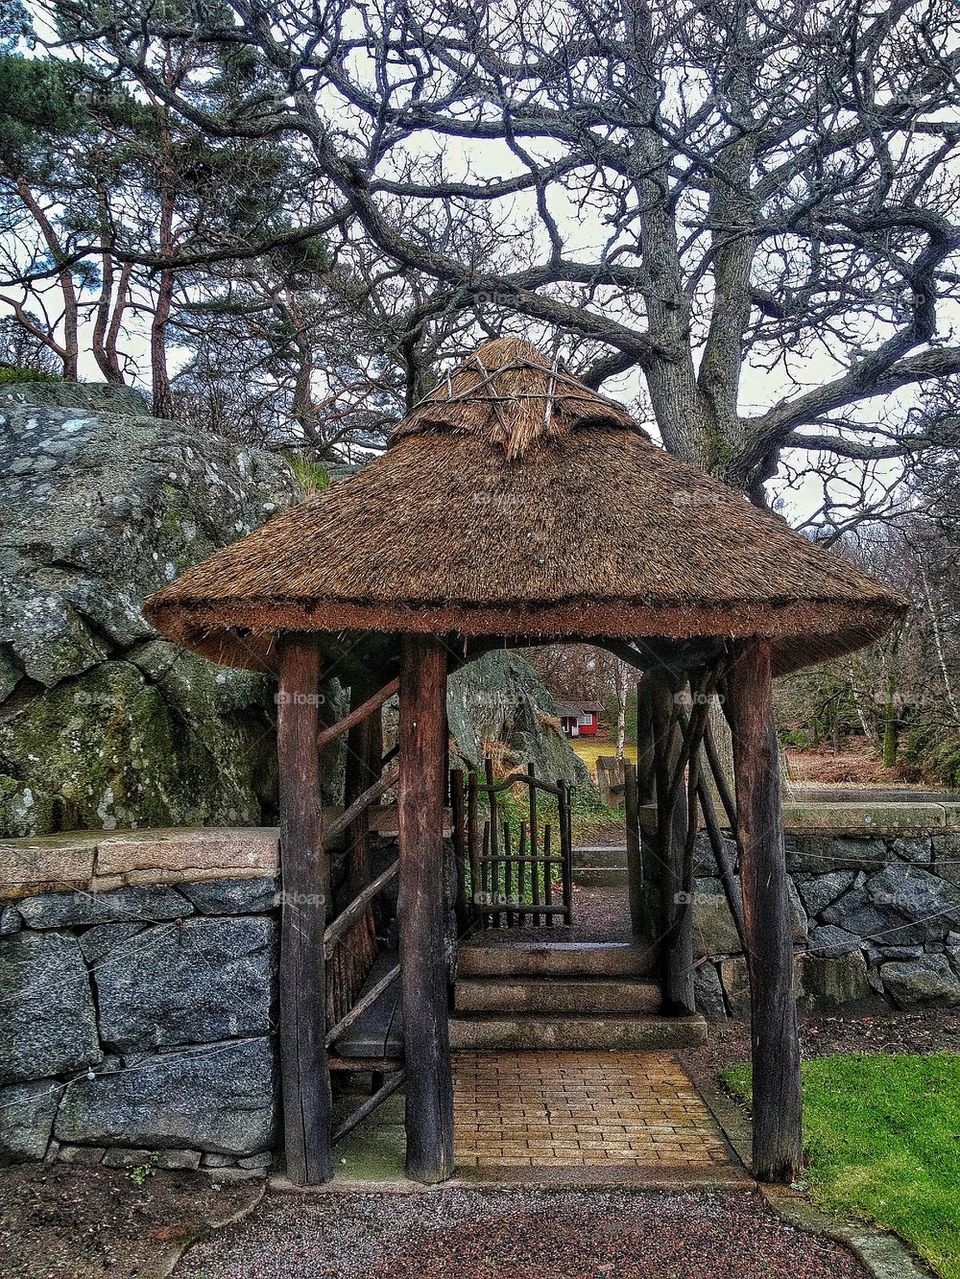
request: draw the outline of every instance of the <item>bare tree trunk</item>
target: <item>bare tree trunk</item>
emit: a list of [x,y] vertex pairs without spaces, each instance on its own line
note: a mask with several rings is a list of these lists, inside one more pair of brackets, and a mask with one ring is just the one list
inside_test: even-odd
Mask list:
[[[166,352],[166,334],[172,307],[174,276],[172,271],[164,270],[160,273],[157,301],[151,325],[150,338],[150,348],[152,383],[152,411],[155,418],[172,419],[174,415]],[[170,233],[172,225],[172,198],[163,197],[165,207],[161,222],[161,252],[168,254],[172,252],[172,243]]]
[[625,663],[617,661],[615,667],[615,687],[617,710],[616,741],[616,761],[622,761],[624,752],[627,702],[630,684],[630,669]]
[[955,719],[960,721],[960,712],[953,691],[947,668],[944,652],[939,617],[934,603],[927,573],[922,560],[918,556],[918,564],[925,597],[930,618],[938,664],[948,703]]
[[[63,341],[58,343],[52,335],[45,335],[33,325],[25,326],[61,358],[63,365],[63,377],[70,381],[78,381],[79,341],[79,303],[76,287],[69,267],[62,267],[57,277],[63,303]],[[52,224],[31,190],[23,176],[16,179],[17,190],[22,202],[34,218],[54,262],[61,262],[65,256],[63,248]]]
[[[101,255],[101,286],[92,337],[92,348],[94,357],[107,382],[122,385],[125,380],[120,366],[117,343],[127,299],[131,266],[124,264],[117,278],[113,254],[106,249]],[[98,193],[101,241],[106,245],[109,235],[109,210],[105,190]]]

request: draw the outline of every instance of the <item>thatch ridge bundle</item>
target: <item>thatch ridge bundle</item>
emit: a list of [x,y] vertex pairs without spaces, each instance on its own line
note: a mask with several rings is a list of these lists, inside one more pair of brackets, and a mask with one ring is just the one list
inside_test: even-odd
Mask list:
[[540,441],[559,439],[579,427],[610,425],[646,435],[622,407],[594,393],[524,340],[501,337],[485,344],[427,394],[412,409],[391,435],[392,442],[417,434],[444,433],[474,436],[492,445],[500,445],[510,460],[521,457]]
[[249,666],[270,665],[275,636],[287,631],[425,632],[526,641],[605,637],[767,636],[774,640],[778,670],[791,669],[857,648],[883,634],[907,605],[902,598],[841,557],[823,551],[736,491],[657,448],[624,410],[590,391],[524,343],[505,338],[484,346],[420,402],[394,431],[388,451],[357,474],[271,519],[263,526],[190,570],[148,600],[143,612],[160,631],[219,662]]

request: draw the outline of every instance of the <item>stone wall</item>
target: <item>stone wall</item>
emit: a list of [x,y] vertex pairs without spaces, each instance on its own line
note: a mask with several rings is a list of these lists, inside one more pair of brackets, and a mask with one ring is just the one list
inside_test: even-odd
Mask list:
[[[278,842],[275,828],[95,832],[14,840],[0,846],[0,1160],[54,1157],[85,1163],[211,1168],[222,1178],[262,1175],[278,1142],[279,1108],[275,1036],[276,1018]],[[960,814],[943,805],[786,807],[800,1007],[960,1005]],[[697,848],[696,925],[699,999],[705,1013],[716,1018],[748,1011],[746,967],[707,845]],[[387,809],[378,830],[385,847],[396,836]]]
[[277,959],[277,832],[275,830],[148,832],[11,842],[0,851],[4,873],[0,946],[0,1160],[53,1158],[115,1166],[209,1167],[221,1178],[262,1175],[272,1158],[278,1131],[278,1087],[275,1042]]
[[[927,1004],[960,1005],[960,805],[904,804],[786,804],[785,809],[799,1007],[808,1011],[856,1005],[907,1009]],[[746,964],[706,838],[698,840],[695,912],[698,999],[705,1014],[715,1019],[749,1012]]]

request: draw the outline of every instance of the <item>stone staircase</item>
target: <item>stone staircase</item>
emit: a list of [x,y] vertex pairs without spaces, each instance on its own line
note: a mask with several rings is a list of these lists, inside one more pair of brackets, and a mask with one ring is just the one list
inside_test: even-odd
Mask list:
[[575,884],[585,888],[616,887],[626,886],[628,880],[626,847],[606,846],[579,846],[572,849],[573,873],[573,880]]
[[654,948],[636,941],[604,942],[551,942],[507,935],[511,930],[492,930],[461,946],[454,986],[454,1010],[449,1023],[453,1050],[638,1050],[675,1049],[703,1041],[706,1025],[701,1017],[667,1017],[660,1015],[660,991],[650,977]]

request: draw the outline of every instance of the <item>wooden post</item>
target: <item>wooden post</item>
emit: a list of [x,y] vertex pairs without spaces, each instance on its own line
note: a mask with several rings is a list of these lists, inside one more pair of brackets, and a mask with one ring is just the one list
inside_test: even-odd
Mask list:
[[691,1014],[695,1011],[692,888],[684,872],[687,837],[687,804],[682,786],[673,788],[682,752],[682,744],[677,701],[678,686],[657,674],[651,681],[651,714],[655,732],[657,819],[657,844],[664,939],[663,945],[662,990],[664,1011],[670,1014]]
[[463,769],[450,771],[449,785],[450,809],[456,867],[456,910],[458,937],[465,933],[469,924],[469,913],[467,904],[466,881],[467,840],[465,810],[465,782]]
[[403,1023],[406,1072],[406,1166],[409,1177],[430,1185],[447,1179],[453,1172],[453,1100],[449,1041],[447,977],[444,955],[445,887],[443,845],[443,804],[445,781],[447,660],[443,646],[432,637],[408,636],[403,639],[400,696],[400,775],[398,805],[400,860],[400,898],[399,903]]
[[625,833],[629,899],[632,932],[638,936],[642,934],[646,921],[643,874],[638,806],[638,782],[636,766],[629,762],[624,763]]
[[319,763],[317,748],[319,650],[313,637],[291,636],[281,646],[277,736],[278,750],[282,903],[280,945],[280,1048],[286,1161],[289,1180],[302,1185],[319,1184],[332,1178],[331,1137],[331,1092],[326,1047],[324,931],[329,880],[328,864],[322,841]]
[[[345,808],[349,806],[379,778],[383,749],[381,715],[376,709],[348,730],[344,794]],[[351,898],[364,889],[371,879],[369,831],[369,811],[366,807],[349,828],[346,835],[346,844],[348,851],[348,891]],[[351,712],[356,710],[364,701],[377,691],[370,680],[356,677],[351,690]]]
[[744,643],[727,681],[733,749],[740,869],[751,998],[753,1083],[753,1172],[762,1181],[794,1182],[802,1168],[802,1106],[799,1050],[794,985],[794,961],[780,794],[779,758],[772,712],[771,655],[769,641]]

